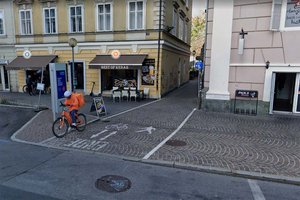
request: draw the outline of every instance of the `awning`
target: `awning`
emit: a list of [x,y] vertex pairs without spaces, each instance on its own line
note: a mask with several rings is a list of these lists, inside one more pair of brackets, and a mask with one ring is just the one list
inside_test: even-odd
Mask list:
[[112,58],[112,56],[110,55],[98,55],[90,62],[89,67],[92,69],[139,69],[142,65],[143,62],[147,55],[145,54],[140,54],[138,55],[122,55],[117,59]]
[[31,69],[39,69],[43,67],[45,67],[50,63],[54,61],[54,59],[58,56],[54,55],[51,55],[47,56],[32,56],[28,59],[26,59],[22,56],[19,56],[12,61],[12,62],[7,65],[7,70],[13,70],[26,69],[30,70]]

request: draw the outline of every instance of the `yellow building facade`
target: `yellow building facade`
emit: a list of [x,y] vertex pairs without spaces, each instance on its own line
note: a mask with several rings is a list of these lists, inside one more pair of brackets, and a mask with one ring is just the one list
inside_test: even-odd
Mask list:
[[[150,89],[150,98],[159,98],[168,92],[180,86],[189,80],[190,34],[192,1],[179,0],[175,1],[159,0],[35,0],[15,0],[14,5],[14,14],[16,37],[16,43],[15,47],[18,55],[15,62],[8,66],[8,70],[16,70],[18,75],[18,87],[20,92],[26,83],[26,76],[39,74],[41,67],[45,70],[45,76],[49,75],[48,70],[49,59],[34,65],[34,58],[40,59],[44,56],[53,56],[51,62],[66,63],[68,74],[68,87],[71,87],[70,83],[72,56],[72,49],[69,45],[70,38],[76,38],[77,44],[74,48],[74,69],[73,74],[75,89],[89,94],[95,82],[94,93],[102,93],[109,92],[117,84],[125,86],[129,83],[141,90],[146,87]],[[30,52],[29,64],[22,62],[24,51]],[[114,60],[111,56],[113,52],[120,53],[119,58]],[[32,67],[29,65],[32,59]]]

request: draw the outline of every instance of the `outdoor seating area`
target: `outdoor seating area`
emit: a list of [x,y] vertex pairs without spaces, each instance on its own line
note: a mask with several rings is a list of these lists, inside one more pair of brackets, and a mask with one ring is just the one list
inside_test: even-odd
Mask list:
[[113,87],[112,92],[111,91],[113,102],[130,101],[138,101],[146,99],[144,98],[149,98],[149,88],[144,88],[143,90],[139,90],[135,87]]

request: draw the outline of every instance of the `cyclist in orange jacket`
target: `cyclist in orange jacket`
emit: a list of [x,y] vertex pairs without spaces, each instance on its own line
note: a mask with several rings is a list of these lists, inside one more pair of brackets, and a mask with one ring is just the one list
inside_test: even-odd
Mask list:
[[69,107],[70,114],[72,119],[72,123],[71,126],[76,126],[76,118],[75,116],[78,111],[79,107],[79,103],[78,100],[75,95],[71,94],[73,93],[69,91],[65,91],[64,94],[64,96],[66,99],[64,103],[65,105]]

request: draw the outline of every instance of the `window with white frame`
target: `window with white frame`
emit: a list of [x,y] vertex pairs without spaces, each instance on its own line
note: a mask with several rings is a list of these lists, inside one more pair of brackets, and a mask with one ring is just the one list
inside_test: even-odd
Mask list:
[[184,40],[184,31],[185,33],[184,26],[184,19],[181,17],[180,16],[179,23],[179,34],[178,35],[179,39]]
[[274,31],[281,30],[300,30],[300,0],[273,0],[272,12],[271,25],[271,30],[276,30]]
[[112,30],[112,4],[108,3],[104,4],[98,4],[97,9],[98,17],[97,22],[97,27],[98,31],[108,31]]
[[143,29],[144,27],[144,17],[145,13],[144,8],[144,2],[142,1],[129,1],[128,4],[129,22],[129,28],[130,30],[137,29]]
[[173,19],[172,24],[173,28],[171,32],[173,35],[177,36],[177,31],[178,17],[178,13],[176,9],[174,7],[173,12]]
[[47,34],[53,34],[57,33],[56,26],[56,9],[54,8],[45,8],[44,11],[44,32]]
[[284,24],[285,28],[300,27],[300,0],[287,0],[286,4],[285,15],[285,20]]
[[19,11],[20,15],[20,33],[23,35],[31,35],[32,33],[32,14],[31,10],[21,10]]
[[71,6],[70,9],[70,32],[74,32],[72,33],[79,32],[83,32],[83,7],[81,6]]
[[4,27],[4,11],[2,10],[0,10],[0,35],[4,35],[5,34]]

